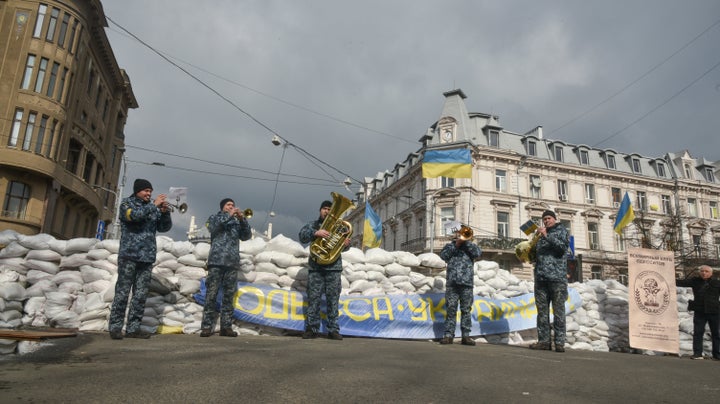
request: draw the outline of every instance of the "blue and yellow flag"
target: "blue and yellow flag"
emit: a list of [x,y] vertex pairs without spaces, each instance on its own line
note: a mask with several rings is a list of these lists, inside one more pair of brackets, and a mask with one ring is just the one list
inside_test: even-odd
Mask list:
[[422,172],[423,178],[434,178],[438,177],[459,178],[472,178],[472,161],[471,154],[469,149],[451,149],[447,150],[425,150],[422,166]]
[[622,235],[622,230],[629,224],[633,221],[635,217],[628,193],[626,192],[624,196],[618,212],[614,226],[614,231],[620,235]]
[[379,216],[377,214],[372,208],[370,204],[366,201],[364,225],[363,238],[363,246],[370,248],[375,248],[380,246],[382,239],[382,223]]

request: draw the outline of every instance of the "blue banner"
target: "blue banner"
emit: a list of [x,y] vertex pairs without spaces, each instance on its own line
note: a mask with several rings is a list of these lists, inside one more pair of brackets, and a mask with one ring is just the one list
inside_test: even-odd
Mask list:
[[[338,322],[342,335],[367,337],[413,339],[432,339],[442,337],[444,331],[445,305],[444,293],[429,294],[387,295],[364,296],[360,295],[340,295]],[[264,285],[239,282],[233,301],[234,307],[234,318],[245,322],[283,329],[302,331],[304,327],[304,315],[306,295],[300,292],[276,288]],[[489,299],[475,296],[472,308],[472,323],[471,336],[498,334],[535,328],[537,311],[533,293],[531,293],[508,299]],[[568,314],[583,303],[577,290],[569,289],[569,297],[565,305]],[[199,304],[204,304],[206,290],[204,278],[199,292],[193,296]],[[323,319],[325,319],[325,302],[321,306]],[[460,335],[459,322],[459,309],[456,335]],[[324,320],[320,332],[326,332]],[[218,293],[218,304],[222,298]]]

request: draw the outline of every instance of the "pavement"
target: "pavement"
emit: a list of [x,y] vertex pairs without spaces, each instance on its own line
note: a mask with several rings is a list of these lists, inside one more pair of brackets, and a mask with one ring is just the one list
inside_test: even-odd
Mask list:
[[534,351],[521,346],[481,344],[473,347],[458,344],[441,345],[436,342],[361,338],[347,338],[340,342],[323,338],[304,340],[296,336],[250,336],[201,338],[197,335],[155,335],[149,340],[128,339],[110,340],[108,333],[80,333],[75,337],[56,339],[37,351],[21,355],[0,356],[0,403],[190,403],[194,402],[233,403],[239,402],[270,403],[569,403],[647,402],[658,403],[715,403],[720,392],[720,361],[692,360],[686,357],[579,351]]

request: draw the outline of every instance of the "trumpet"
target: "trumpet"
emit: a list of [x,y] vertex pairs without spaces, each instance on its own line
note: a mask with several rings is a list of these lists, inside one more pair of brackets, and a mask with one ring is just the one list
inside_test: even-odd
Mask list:
[[457,231],[459,240],[464,241],[472,240],[474,235],[474,234],[473,230],[469,226],[461,225],[460,229]]
[[186,203],[183,203],[179,205],[175,204],[171,204],[166,202],[166,206],[170,209],[171,212],[174,212],[176,210],[181,214],[187,213],[186,212],[188,207]]
[[[246,208],[242,213],[243,217],[244,217],[247,219],[251,218],[253,215],[253,210],[249,208]],[[233,216],[239,217],[239,215],[235,215]]]

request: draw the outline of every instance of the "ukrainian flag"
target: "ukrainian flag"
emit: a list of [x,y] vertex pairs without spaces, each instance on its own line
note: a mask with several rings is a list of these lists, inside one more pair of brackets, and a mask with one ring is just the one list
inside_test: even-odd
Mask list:
[[635,217],[628,193],[626,192],[624,196],[618,212],[614,226],[614,231],[620,235],[622,235],[622,230],[633,221]]
[[363,239],[363,246],[370,248],[375,248],[380,246],[382,239],[382,224],[381,219],[366,200]]
[[447,150],[426,150],[424,154],[422,169],[423,178],[434,178],[438,177],[459,178],[472,178],[472,161],[471,154],[469,149],[451,149]]

